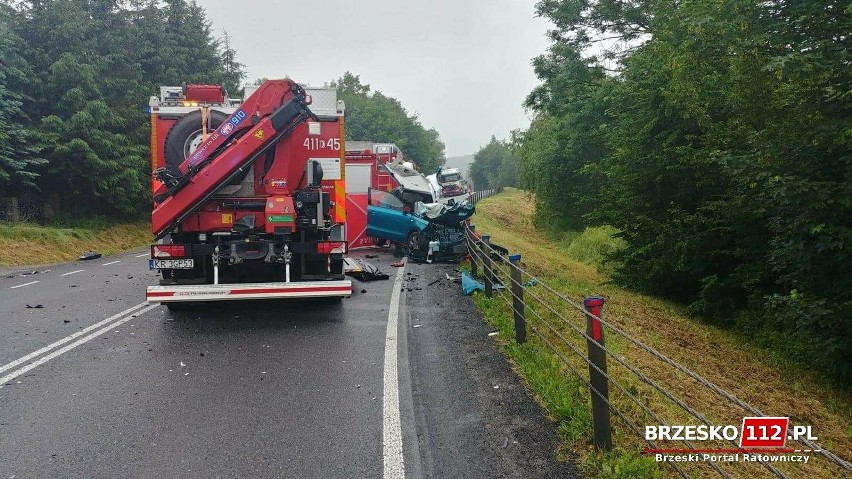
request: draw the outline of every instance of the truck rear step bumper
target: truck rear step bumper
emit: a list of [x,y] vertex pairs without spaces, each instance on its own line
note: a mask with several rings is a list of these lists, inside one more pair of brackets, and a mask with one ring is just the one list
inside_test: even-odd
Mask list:
[[352,286],[349,280],[317,281],[258,283],[236,284],[223,284],[148,286],[146,296],[148,301],[165,303],[167,302],[206,301],[262,299],[300,298],[325,297],[347,297],[352,295]]

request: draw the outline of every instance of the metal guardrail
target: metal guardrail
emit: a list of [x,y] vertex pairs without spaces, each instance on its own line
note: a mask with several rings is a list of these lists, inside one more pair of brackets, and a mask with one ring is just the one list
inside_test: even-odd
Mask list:
[[482,190],[471,193],[468,199],[470,203],[475,205],[479,200],[492,196],[499,193],[503,191],[503,186],[494,189],[490,189]]
[[[630,334],[612,322],[603,319],[604,297],[586,297],[582,304],[565,296],[521,267],[521,255],[508,255],[506,250],[491,244],[489,236],[480,235],[473,225],[466,225],[466,233],[471,261],[471,271],[474,276],[483,278],[486,297],[501,299],[511,310],[514,318],[515,340],[520,344],[527,342],[527,329],[533,333],[530,339],[550,350],[566,368],[589,388],[593,415],[594,445],[608,451],[612,446],[610,412],[653,450],[661,450],[653,440],[647,440],[637,422],[644,420],[653,425],[685,424],[690,420],[696,420],[708,427],[739,423],[733,421],[744,416],[769,417],[760,410]],[[630,348],[645,356],[645,361],[658,361],[669,378],[676,377],[678,382],[675,386],[665,384],[667,378],[656,375],[635,361],[629,361],[605,343],[604,334],[611,334],[619,341],[618,348]],[[798,438],[801,448],[788,450],[820,455],[838,468],[838,476],[852,470],[849,462],[806,438]],[[696,403],[695,397],[699,387],[712,397],[715,404],[724,403],[725,417],[709,418]],[[787,474],[765,460],[757,460],[758,464],[767,472],[779,478],[790,478]],[[715,462],[700,462],[695,467],[708,467],[721,477],[731,478],[731,474]],[[673,462],[665,462],[681,477],[690,477],[681,465]],[[488,190],[472,194],[471,203],[492,195],[495,191]],[[608,357],[621,372],[618,378],[606,369]],[[725,443],[729,450],[741,450],[735,439]],[[698,449],[692,440],[677,441],[691,450]],[[615,396],[610,397],[609,387],[614,389]],[[721,443],[705,443],[718,447]],[[582,372],[587,364],[589,373]]]

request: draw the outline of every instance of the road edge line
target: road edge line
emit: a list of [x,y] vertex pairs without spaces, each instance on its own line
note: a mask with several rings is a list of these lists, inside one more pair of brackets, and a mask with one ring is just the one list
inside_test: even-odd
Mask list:
[[405,471],[403,455],[400,409],[398,367],[397,361],[398,343],[398,331],[400,299],[405,267],[398,268],[393,288],[388,314],[385,349],[383,383],[383,479],[400,479],[405,477]]

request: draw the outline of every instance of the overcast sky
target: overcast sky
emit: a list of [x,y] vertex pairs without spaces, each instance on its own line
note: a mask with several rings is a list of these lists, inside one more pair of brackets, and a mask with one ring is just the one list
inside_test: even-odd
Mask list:
[[494,135],[504,139],[512,129],[528,127],[529,119],[522,106],[525,96],[538,84],[530,64],[532,58],[545,52],[548,45],[545,35],[549,23],[534,16],[534,0],[248,0],[197,0],[205,8],[216,34],[227,30],[241,62],[246,65],[249,81],[262,77],[276,78],[288,75],[301,83],[319,85],[339,77],[347,70],[361,76],[362,82],[387,95],[398,98],[411,114],[416,112],[425,126],[437,129],[446,145],[446,156],[456,156],[475,152]]

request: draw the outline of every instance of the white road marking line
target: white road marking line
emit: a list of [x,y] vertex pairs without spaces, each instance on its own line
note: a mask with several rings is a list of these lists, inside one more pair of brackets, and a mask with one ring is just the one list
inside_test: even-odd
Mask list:
[[62,274],[59,276],[68,276],[81,272],[85,271],[83,270],[78,270],[74,271]]
[[105,263],[101,266],[107,266],[118,263],[121,261],[119,260],[115,260],[117,261],[107,262],[109,263]]
[[41,282],[37,280],[35,281],[29,282],[27,283],[14,286],[10,287],[10,289],[15,289],[35,284]]
[[108,318],[70,335],[42,348],[27,355],[0,367],[0,373],[17,366],[59,346],[106,324],[144,306],[149,303],[147,301],[136,305]]
[[405,268],[401,266],[398,270],[393,286],[392,295],[389,309],[385,348],[383,384],[383,479],[396,479],[405,477],[402,442],[401,423],[399,401],[399,391],[397,357],[398,342],[397,337],[400,296]]
[[100,335],[121,325],[147,312],[160,306],[157,302],[130,315],[118,320],[91,334],[45,356],[31,363],[26,366],[0,378],[0,388],[6,383],[47,362],[95,338]]
[[137,258],[145,257],[146,256],[150,256],[150,254],[151,253],[147,252],[139,255],[134,256]]

